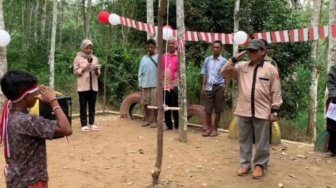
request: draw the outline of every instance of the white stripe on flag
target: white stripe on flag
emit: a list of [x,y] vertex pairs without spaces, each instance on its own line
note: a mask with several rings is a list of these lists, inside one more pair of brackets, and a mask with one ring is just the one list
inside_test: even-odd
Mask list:
[[132,20],[132,27],[136,29],[137,29],[136,23],[135,20]]
[[201,36],[201,40],[204,41],[205,41],[206,37],[205,39],[205,34],[202,32],[200,32]]
[[225,34],[223,33],[221,33],[221,40],[222,44],[225,44]]
[[127,26],[129,27],[133,26],[131,24],[131,21],[128,17],[127,20]]
[[268,43],[272,43],[271,36],[270,32],[266,32],[266,36],[267,40]]
[[212,33],[207,33],[208,37],[208,41],[206,41],[212,43],[213,41],[212,37]]
[[308,28],[304,28],[303,31],[304,37],[304,41],[308,41]]
[[276,42],[283,42],[281,40],[279,31],[276,31],[275,34],[276,38]]
[[192,32],[194,36],[194,41],[199,41],[197,32]]
[[324,26],[324,37],[328,37],[329,35],[329,26]]
[[284,30],[283,32],[285,41],[281,41],[284,42],[289,42],[289,39],[288,30]]
[[294,42],[298,42],[299,39],[298,34],[299,36],[298,32],[298,29],[294,29],[293,31],[294,35]]

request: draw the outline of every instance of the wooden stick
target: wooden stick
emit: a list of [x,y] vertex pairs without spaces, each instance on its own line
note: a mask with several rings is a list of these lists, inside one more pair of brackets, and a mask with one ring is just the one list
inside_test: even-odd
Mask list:
[[[176,111],[181,109],[178,107],[167,107],[169,106],[163,108],[166,110],[176,110]],[[148,109],[158,109],[158,107],[156,106],[147,106]]]

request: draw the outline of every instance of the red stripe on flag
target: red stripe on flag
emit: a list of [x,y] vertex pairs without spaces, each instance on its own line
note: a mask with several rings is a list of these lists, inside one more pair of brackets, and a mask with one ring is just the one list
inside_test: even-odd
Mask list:
[[266,40],[267,42],[267,37],[266,32],[262,32],[262,39]]
[[285,42],[285,38],[284,34],[285,36],[284,30],[280,30],[282,31],[279,31],[280,38],[280,42]]
[[298,36],[299,41],[304,41],[304,30],[302,29],[298,29],[298,33],[299,37]]
[[229,44],[230,43],[229,38],[229,34],[225,34],[225,44]]
[[253,37],[254,39],[258,39],[258,33],[253,33]]
[[277,43],[278,42],[276,37],[276,33],[275,32],[271,32],[271,35],[272,43]]
[[318,27],[319,33],[319,37],[320,39],[325,38],[324,26],[320,26]]
[[331,28],[331,33],[333,38],[335,38],[336,36],[336,25],[334,24],[330,26]]
[[289,30],[290,36],[290,42],[294,42],[295,38],[294,37],[294,30]]

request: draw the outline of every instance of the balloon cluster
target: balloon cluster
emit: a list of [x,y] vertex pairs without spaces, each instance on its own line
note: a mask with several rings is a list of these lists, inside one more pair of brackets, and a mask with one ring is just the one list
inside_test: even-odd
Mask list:
[[100,11],[97,16],[97,19],[98,17],[99,22],[104,24],[106,23],[110,23],[112,25],[116,25],[120,24],[120,19],[119,15],[112,13],[111,15],[109,12],[105,11]]

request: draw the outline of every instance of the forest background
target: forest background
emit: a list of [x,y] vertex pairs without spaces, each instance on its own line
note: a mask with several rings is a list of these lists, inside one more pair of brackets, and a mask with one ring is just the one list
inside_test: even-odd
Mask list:
[[[76,79],[72,72],[73,59],[80,48],[81,41],[88,36],[94,42],[94,53],[99,59],[102,74],[107,68],[106,99],[107,110],[118,110],[122,100],[126,95],[137,90],[137,72],[141,57],[146,53],[145,44],[147,33],[139,31],[119,25],[101,24],[97,18],[97,14],[103,10],[139,21],[146,22],[146,0],[97,0],[89,3],[85,0],[58,0],[57,27],[54,59],[55,63],[55,90],[71,97],[73,101],[73,111],[78,112],[78,102],[76,88]],[[312,42],[282,43],[270,44],[269,54],[277,63],[281,78],[284,103],[281,109],[279,124],[282,132],[282,138],[298,141],[306,141],[309,103],[309,89],[311,82],[311,67],[314,63],[318,69],[317,112],[316,126],[318,135],[324,130],[324,114],[328,49],[328,38],[318,40],[318,52],[316,60],[311,59],[311,48]],[[6,31],[11,34],[11,42],[7,47],[7,58],[8,70],[18,69],[27,71],[37,76],[41,84],[48,85],[50,76],[49,65],[53,6],[53,0],[33,0],[29,1],[13,0],[3,0],[3,13]],[[313,10],[312,1],[306,1],[302,4],[296,1],[278,0],[251,0],[247,1],[241,1],[239,15],[239,29],[251,34],[256,32],[286,30],[310,27]],[[233,33],[234,24],[233,20],[235,0],[219,0],[215,1],[193,0],[185,0],[185,22],[186,30],[219,33]],[[186,42],[187,104],[203,104],[200,94],[201,84],[201,77],[200,72],[204,59],[211,54],[211,44],[203,42]],[[226,111],[223,115],[221,126],[227,129],[232,118],[232,95],[225,101]],[[176,2],[172,0],[169,4],[168,24],[176,29]],[[328,18],[329,0],[322,3],[320,25],[328,25]],[[104,89],[103,76],[99,76],[99,101],[98,108],[101,108]],[[232,45],[224,45],[222,56],[228,58],[232,57]],[[154,8],[154,21],[157,26],[157,8]],[[154,7],[158,7],[158,1],[154,0]]]

